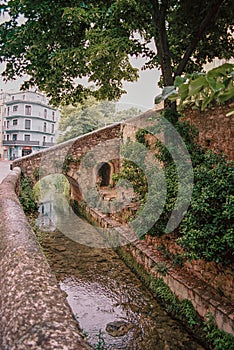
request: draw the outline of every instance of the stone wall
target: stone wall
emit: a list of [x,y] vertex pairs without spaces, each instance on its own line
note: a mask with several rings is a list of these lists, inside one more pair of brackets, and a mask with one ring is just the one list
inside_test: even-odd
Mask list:
[[[208,284],[215,289],[222,295],[229,299],[234,304],[234,296],[233,292],[234,288],[234,272],[232,267],[225,267],[220,263],[210,262],[200,259],[198,260],[184,261],[184,266],[196,276],[201,280]],[[166,252],[170,253],[171,256],[176,256],[179,254],[183,254],[184,252],[182,247],[176,243],[176,237],[173,237],[173,233],[168,235],[164,235],[161,237],[152,237],[148,235],[146,236],[146,240],[149,246],[160,247],[164,247]]]
[[234,103],[230,103],[230,104],[222,106],[216,106],[201,112],[197,110],[188,110],[184,112],[184,119],[188,121],[197,128],[199,133],[198,138],[198,143],[202,145],[203,147],[211,149],[218,153],[222,152],[226,154],[229,160],[234,160],[234,114],[227,116],[227,113],[232,109],[234,109]]
[[66,301],[64,292],[59,289],[55,277],[52,273],[38,245],[34,234],[24,214],[15,191],[20,175],[20,169],[15,167],[12,173],[4,180],[0,186],[0,297],[0,316],[1,320],[0,329],[0,346],[1,350],[25,350],[30,349],[37,350],[60,350],[64,349],[68,350],[91,349],[84,339],[76,321],[73,316],[71,310]]
[[82,157],[89,152],[93,154],[97,148],[101,149],[102,154],[102,158],[106,157],[107,159],[111,157],[109,144],[111,140],[116,140],[117,144],[120,137],[121,123],[117,123],[86,134],[36,153],[14,160],[12,164],[13,167],[20,167],[25,175],[31,177],[34,184],[41,178],[50,174],[66,174],[67,178],[78,182],[78,173]]
[[[228,299],[222,296],[213,288],[195,275],[185,269],[176,268],[170,264],[156,248],[145,241],[141,241],[137,239],[135,234],[127,224],[123,225],[97,210],[86,207],[85,212],[88,218],[93,222],[106,229],[106,236],[111,244],[116,247],[121,245],[121,251],[130,254],[134,259],[147,273],[156,278],[162,278],[179,300],[187,299],[191,301],[198,314],[203,318],[210,312],[213,316],[218,328],[230,334],[234,335],[234,306]],[[161,274],[157,267],[160,264],[166,267],[166,274]]]

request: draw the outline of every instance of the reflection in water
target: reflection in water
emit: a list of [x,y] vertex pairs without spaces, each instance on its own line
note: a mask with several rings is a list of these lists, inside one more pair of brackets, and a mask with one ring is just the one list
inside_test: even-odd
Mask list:
[[[47,201],[40,204],[38,223],[44,227],[50,228],[50,234],[45,238],[44,245],[50,265],[58,280],[61,287],[67,294],[67,299],[79,324],[91,345],[97,349],[100,333],[104,342],[103,349],[119,350],[117,349],[136,350],[203,350],[204,348],[195,341],[178,322],[169,317],[142,283],[129,269],[114,251],[109,248],[92,247],[73,239],[76,235],[72,221],[65,221],[68,232],[72,228],[70,238],[54,227],[57,225],[56,216],[56,205]],[[80,238],[81,233],[88,241],[96,229],[84,220],[77,217],[76,226]],[[122,324],[121,333],[110,333],[108,325],[114,326]],[[62,218],[61,210],[59,216],[61,222]]]
[[51,232],[55,230],[56,226],[56,222],[55,213],[52,200],[46,200],[41,203],[39,203],[39,206],[38,213],[39,211],[38,220],[39,227],[43,230],[47,230],[51,231]]
[[65,235],[74,241],[91,247],[98,247],[100,248],[112,246],[113,247],[125,244],[129,242],[118,234],[115,230],[108,229],[109,233],[109,237],[111,236],[112,243],[106,239],[103,233],[103,229],[99,227],[95,227],[91,225],[85,220],[77,216],[72,209],[67,199],[64,195],[58,193],[54,193],[48,197],[47,197],[40,201],[38,224],[41,229],[45,229],[51,231],[53,231],[55,228],[61,231]]

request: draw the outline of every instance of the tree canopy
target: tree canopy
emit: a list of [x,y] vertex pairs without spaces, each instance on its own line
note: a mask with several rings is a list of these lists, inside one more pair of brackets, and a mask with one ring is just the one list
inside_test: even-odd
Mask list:
[[[99,99],[117,100],[123,92],[123,81],[135,81],[138,76],[138,70],[131,65],[130,57],[145,57],[146,61],[142,69],[160,68],[162,72],[161,86],[172,86],[176,76],[194,71],[202,71],[204,63],[212,61],[214,57],[229,59],[232,55],[234,46],[233,35],[234,2],[230,0],[198,0],[194,1],[182,0],[109,0],[102,1],[94,0],[33,0],[10,0],[2,2],[1,8],[3,14],[7,13],[9,17],[0,27],[0,60],[7,63],[4,75],[5,79],[12,79],[27,73],[30,77],[29,81],[24,83],[24,88],[35,86],[48,95],[54,104],[79,102],[88,95],[92,95]],[[82,78],[86,79],[89,84],[84,84]],[[153,42],[155,49],[148,45]]]
[[134,117],[142,112],[141,110],[134,107],[127,109],[118,110],[116,104],[112,102],[107,101],[103,101],[99,102],[93,97],[89,97],[81,104],[79,103],[75,106],[70,105],[62,107],[61,112],[61,117],[59,123],[59,127],[60,135],[58,141],[59,143],[84,134],[104,126],[133,117]]

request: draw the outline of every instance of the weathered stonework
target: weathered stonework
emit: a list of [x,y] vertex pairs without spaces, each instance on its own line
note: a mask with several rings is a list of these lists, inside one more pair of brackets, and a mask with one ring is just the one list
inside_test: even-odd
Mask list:
[[78,180],[79,161],[81,161],[83,156],[88,152],[92,152],[99,145],[103,145],[102,150],[108,158],[108,143],[110,140],[114,140],[118,141],[120,137],[121,126],[120,122],[112,125],[84,135],[57,145],[36,153],[17,159],[12,162],[12,167],[20,167],[25,175],[31,177],[34,184],[38,181],[36,174],[41,178],[50,174],[59,173],[65,174],[69,179],[69,177],[76,181]]
[[[208,284],[230,300],[234,303],[234,296],[233,292],[234,288],[234,278],[233,269],[230,267],[225,267],[220,263],[208,262],[201,259],[199,260],[185,261],[184,266],[196,276],[201,280]],[[176,243],[175,239],[172,234],[159,237],[146,236],[146,241],[148,245],[155,247],[164,245],[165,250],[175,256],[179,254],[183,254],[184,252],[182,247]]]
[[234,107],[234,103],[230,103],[230,104],[222,106],[215,106],[202,112],[198,110],[188,110],[184,112],[184,116],[182,119],[188,120],[190,124],[195,126],[199,132],[198,137],[198,143],[202,145],[203,147],[211,149],[218,153],[223,152],[227,156],[229,160],[234,160],[234,114],[227,116],[227,113],[231,111]]
[[[180,300],[187,299],[191,301],[195,309],[201,317],[205,318],[206,314],[210,312],[214,317],[215,322],[219,329],[231,334],[234,335],[234,305],[229,299],[222,296],[213,288],[195,275],[183,268],[176,269],[168,262],[156,248],[145,241],[141,241],[137,239],[135,234],[128,225],[122,225],[110,218],[94,209],[88,207],[84,208],[89,218],[100,226],[106,229],[106,234],[110,241],[113,236],[113,230],[116,231],[116,236],[119,236],[119,242],[122,248],[122,250],[131,255],[138,264],[149,274],[156,278],[163,278],[164,282],[168,285],[171,290]],[[166,266],[167,274],[163,276],[155,267],[156,265],[162,263]],[[117,246],[117,239],[112,245]],[[121,245],[124,240],[125,244]]]
[[[178,270],[171,266],[162,256],[156,248],[156,242],[138,241],[134,234],[127,225],[123,226],[116,222],[111,218],[92,209],[86,209],[94,221],[106,229],[110,228],[116,231],[116,236],[122,235],[132,244],[124,245],[125,253],[130,253],[139,264],[144,269],[155,277],[163,277],[155,269],[155,264],[162,262],[166,264],[169,272],[163,278],[165,283],[169,286],[179,299],[190,299],[198,313],[203,317],[209,312],[213,314],[217,325],[221,329],[229,333],[234,334],[234,307],[230,296],[233,291],[233,276],[231,272],[229,282],[221,287],[225,289],[224,297],[214,289],[218,285],[222,283],[223,275],[214,271],[215,277],[209,276],[210,272],[208,267],[197,265],[190,266],[190,271],[183,269]],[[81,160],[85,154],[100,144],[117,139],[122,135],[124,143],[127,139],[135,140],[135,133],[139,128],[143,129],[151,125],[152,120],[156,119],[157,115],[157,111],[151,110],[130,120],[122,125],[118,124],[113,125],[56,146],[46,150],[14,161],[12,166],[19,166],[23,169],[26,176],[30,176],[35,184],[37,180],[35,174],[35,170],[40,168],[41,173],[41,177],[54,173],[62,173],[66,175],[71,185],[72,195],[72,199],[79,201],[82,199],[78,183],[80,164],[77,160]],[[202,114],[196,111],[186,114],[186,119],[196,126],[199,132],[199,137],[198,141],[204,146],[213,149],[218,152],[224,151],[230,159],[234,159],[233,148],[233,140],[231,130],[233,117],[226,117],[226,110],[221,107],[217,107],[214,111],[214,116],[206,111]],[[112,164],[113,172],[119,171],[119,159]],[[68,169],[63,169],[65,164]],[[108,146],[105,151],[108,152]],[[210,279],[209,283],[206,282]]]
[[38,349],[53,350],[51,349],[66,350],[91,349],[84,339],[81,331],[78,326],[66,301],[64,293],[58,287],[55,276],[52,273],[38,245],[34,234],[24,214],[15,191],[20,175],[20,168],[15,168],[0,185],[0,297],[0,346],[1,350],[17,350]]

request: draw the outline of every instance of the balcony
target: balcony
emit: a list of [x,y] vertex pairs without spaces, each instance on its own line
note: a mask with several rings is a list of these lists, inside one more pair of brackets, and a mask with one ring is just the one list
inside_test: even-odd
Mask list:
[[32,141],[16,140],[3,140],[3,145],[6,146],[39,146],[39,141]]
[[43,146],[46,147],[51,147],[55,145],[53,142],[43,142]]

